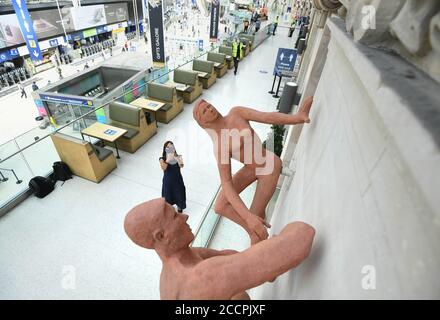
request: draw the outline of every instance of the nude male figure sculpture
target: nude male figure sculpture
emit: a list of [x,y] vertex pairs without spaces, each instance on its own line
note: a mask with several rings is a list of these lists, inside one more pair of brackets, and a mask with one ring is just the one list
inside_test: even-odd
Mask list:
[[[242,107],[233,107],[227,116],[223,116],[209,103],[204,100],[199,101],[193,110],[193,116],[200,126],[204,128],[213,141],[215,155],[221,180],[222,189],[215,204],[215,212],[230,219],[244,228],[249,235],[252,245],[269,237],[266,228],[271,226],[264,220],[266,207],[273,195],[282,169],[282,162],[278,156],[263,147],[260,139],[250,125],[249,121],[254,121],[269,124],[290,125],[306,123],[310,123],[309,114],[313,101],[313,97],[307,97],[296,115],[274,112],[261,112],[253,109]],[[257,181],[256,191],[250,208],[248,209],[238,195],[254,181]],[[235,175],[231,176],[231,158],[245,164]]]
[[249,299],[245,290],[255,287],[268,281],[273,281],[276,277],[297,266],[309,255],[315,232],[310,225],[300,222],[296,222],[286,225],[279,235],[261,242],[240,253],[233,250],[224,250],[220,251],[204,248],[196,248],[188,247],[195,237],[187,223],[188,215],[178,212],[162,198],[157,198],[143,203],[130,210],[125,219],[124,224],[125,232],[133,242],[142,247],[155,250],[162,261],[163,266],[160,278],[160,297],[167,300],[188,299]]

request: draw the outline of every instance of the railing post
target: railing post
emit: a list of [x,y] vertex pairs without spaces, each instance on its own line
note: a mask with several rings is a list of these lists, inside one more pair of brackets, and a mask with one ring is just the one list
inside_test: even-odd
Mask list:
[[5,177],[1,172],[0,170],[1,181],[0,179],[0,181],[3,182],[9,181],[7,180],[9,179]]

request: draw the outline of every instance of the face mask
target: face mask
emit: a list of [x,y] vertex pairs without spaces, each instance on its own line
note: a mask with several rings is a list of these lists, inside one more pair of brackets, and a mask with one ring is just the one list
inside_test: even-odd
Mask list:
[[168,147],[165,149],[166,153],[174,153],[175,151],[175,150],[174,146],[169,146],[171,147]]

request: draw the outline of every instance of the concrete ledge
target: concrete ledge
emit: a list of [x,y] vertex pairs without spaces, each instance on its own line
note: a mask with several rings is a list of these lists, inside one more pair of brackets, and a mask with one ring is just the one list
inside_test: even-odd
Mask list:
[[384,125],[397,146],[402,156],[425,195],[432,208],[440,208],[440,198],[437,193],[440,188],[440,85],[409,62],[392,52],[372,48],[353,42],[351,35],[346,32],[344,23],[340,18],[333,17],[328,20],[327,24],[331,31],[331,36],[342,50],[375,104],[377,112]]

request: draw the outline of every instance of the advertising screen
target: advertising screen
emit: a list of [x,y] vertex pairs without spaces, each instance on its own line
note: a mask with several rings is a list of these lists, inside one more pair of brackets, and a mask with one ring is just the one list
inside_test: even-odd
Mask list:
[[107,24],[105,12],[104,5],[91,5],[93,6],[74,7],[70,8],[71,15],[74,27],[76,30],[80,30],[88,28]]
[[8,15],[2,15],[0,21],[0,48],[3,48],[20,44],[24,43],[24,39],[22,35],[18,20],[14,14],[10,14]]
[[[59,13],[57,9],[50,9],[52,10],[38,11],[34,11],[29,13],[33,22],[34,29],[39,39],[40,38],[46,38],[58,35],[64,33],[62,24]],[[74,31],[74,30],[68,20],[68,14],[65,13],[69,10],[64,10],[65,14],[62,13],[64,25],[67,33]],[[65,9],[70,9],[69,7]]]
[[[33,22],[33,27],[38,39],[42,39],[64,34],[63,25],[67,34],[76,31],[104,25],[128,20],[128,8],[126,3],[111,3],[113,4],[84,6],[80,7],[65,7],[60,9],[62,18],[60,18],[60,14],[57,9],[34,11],[29,12],[31,18]],[[25,42],[20,29],[19,23],[15,14],[10,14],[6,15],[2,15],[0,21],[0,49],[7,47],[20,45]]]
[[125,3],[117,3],[113,4],[106,4],[105,7],[105,11],[106,19],[108,24],[122,21],[126,21],[129,19],[128,14],[127,4]]

